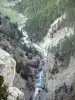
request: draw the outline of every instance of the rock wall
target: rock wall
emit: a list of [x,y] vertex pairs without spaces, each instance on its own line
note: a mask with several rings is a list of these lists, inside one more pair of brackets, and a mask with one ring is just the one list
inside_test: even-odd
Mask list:
[[[68,86],[69,88],[71,88],[72,84],[75,84],[75,78],[74,77],[75,77],[75,58],[74,57],[70,57],[70,61],[69,61],[69,64],[67,68],[64,67],[64,68],[62,66],[58,67],[59,72],[54,74],[54,75],[50,73],[51,70],[48,71],[48,73],[47,73],[47,84],[48,84],[48,89],[49,89],[51,95],[50,95],[52,97],[51,100],[57,100],[53,98],[55,97],[55,92],[57,90],[59,91],[58,89],[61,87],[62,87],[61,89],[61,91],[60,91],[61,93],[60,93],[60,95],[57,96],[60,97],[60,95],[63,95],[63,93],[61,92],[63,90],[64,86],[63,85],[66,84],[66,86]],[[68,100],[68,99],[66,99],[66,97],[65,97],[65,100]],[[67,91],[70,89],[67,89]],[[61,100],[61,99],[58,99],[58,100]],[[64,100],[63,98],[62,100]],[[71,100],[73,100],[72,98]],[[65,91],[64,92],[65,93]],[[62,86],[63,86],[63,87]],[[68,95],[67,95],[68,96]]]
[[[74,96],[75,91],[73,88],[71,92],[70,93],[70,89],[75,87],[75,78],[74,80],[75,74],[75,60],[74,56],[68,53],[69,54],[64,54],[64,58],[62,60],[61,58],[59,59],[56,57],[55,56],[54,51],[52,54],[51,51],[50,52],[51,48],[55,46],[57,46],[58,42],[61,40],[65,41],[64,40],[65,35],[66,36],[70,37],[69,36],[74,34],[74,31],[73,26],[69,26],[65,24],[63,26],[62,22],[63,23],[61,19],[63,17],[58,18],[55,22],[54,20],[54,22],[50,27],[49,31],[48,29],[48,33],[47,35],[41,43],[41,45],[40,43],[41,47],[45,49],[45,51],[46,49],[48,53],[47,58],[47,63],[46,68],[47,66],[46,70],[47,68],[47,74],[46,76],[48,89],[50,94],[50,100],[70,100],[74,100],[75,97]],[[55,50],[55,48],[52,49],[52,50]],[[59,52],[60,54],[61,57],[61,53],[60,52],[62,51]],[[59,22],[60,20],[60,24]],[[72,96],[73,94],[73,98]],[[62,27],[59,27],[60,26]],[[70,96],[70,99],[69,98]]]
[[0,48],[0,76],[1,74],[4,78],[4,84],[8,86],[8,91],[9,93],[8,100],[16,100],[17,96],[22,98],[19,100],[24,100],[23,96],[24,98],[24,94],[18,89],[19,88],[13,87],[13,82],[15,77],[16,71],[15,72],[16,68],[16,63],[14,59],[6,52]]
[[[8,87],[8,90],[10,94],[11,95],[7,98],[10,100],[16,100],[16,98],[17,96],[22,97],[25,97],[23,96],[24,94],[19,87],[20,85],[22,89],[21,83],[20,81],[19,85],[18,87],[16,82],[15,85],[13,84],[15,79],[16,77],[17,79],[16,75],[17,67],[19,71],[21,69],[23,64],[26,60],[25,51],[23,51],[21,43],[22,33],[20,30],[19,32],[18,25],[17,23],[11,23],[10,18],[8,16],[4,16],[4,15],[0,13],[0,69],[1,67],[0,72],[0,74],[3,75],[4,79],[4,84],[8,85],[9,89]],[[23,83],[25,82],[23,79]],[[23,100],[23,98],[19,98],[21,99]],[[21,78],[20,76],[19,81]],[[21,61],[21,66],[20,64]],[[15,94],[14,92],[15,90]],[[25,84],[24,85],[25,87]],[[22,93],[22,96],[21,95]]]
[[7,86],[12,86],[15,75],[15,71],[16,63],[14,59],[12,58],[11,57],[9,54],[0,48],[0,73],[3,75],[4,79],[4,84],[9,85]]
[[48,51],[48,49],[54,46],[56,46],[60,39],[62,39],[66,36],[70,36],[70,35],[74,34],[74,30],[73,27],[66,25],[67,24],[66,19],[66,15],[64,15],[58,18],[51,24],[49,30],[48,28],[48,32],[46,36],[46,38],[45,36],[42,42],[41,40],[40,46],[46,50]]

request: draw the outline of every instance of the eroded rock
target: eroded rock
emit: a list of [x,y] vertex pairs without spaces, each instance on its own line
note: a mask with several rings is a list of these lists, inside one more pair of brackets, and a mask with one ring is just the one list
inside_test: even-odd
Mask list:
[[16,100],[17,97],[21,98],[19,99],[21,100],[25,100],[24,97],[24,93],[19,90],[18,88],[14,87],[13,88],[13,83],[15,76],[16,72],[15,74],[16,64],[16,63],[14,59],[6,52],[0,48],[0,75],[4,77],[4,83],[3,84],[8,86],[8,91],[9,95],[8,93],[9,97],[8,95],[8,100]]
[[8,96],[8,100],[16,100],[17,96],[20,100],[25,100],[24,97],[24,93],[19,90],[18,88],[14,87],[9,87],[8,90],[10,95]]
[[9,54],[0,48],[0,73],[3,75],[4,79],[4,84],[9,85],[7,86],[12,86],[15,75],[15,71],[16,63],[14,59],[12,58],[11,57]]

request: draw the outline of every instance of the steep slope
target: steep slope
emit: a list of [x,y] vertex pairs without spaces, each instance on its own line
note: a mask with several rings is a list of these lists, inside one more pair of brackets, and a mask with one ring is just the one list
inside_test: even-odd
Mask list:
[[17,96],[20,96],[22,99],[24,96],[24,95],[18,88],[14,87],[13,86],[13,82],[16,74],[15,69],[16,71],[16,63],[14,59],[6,52],[0,48],[0,77],[3,76],[4,80],[2,88],[3,86],[7,86],[8,96],[7,98],[7,94],[4,95],[2,90],[1,87],[1,77],[0,80],[0,99],[2,100],[2,98],[6,99],[7,100],[11,100],[9,99],[14,100],[16,100]]
[[48,29],[50,24],[58,17],[61,15],[59,11],[58,10],[57,3],[56,5],[56,0],[49,0],[51,1],[47,0],[43,0],[45,1],[41,0],[42,1],[29,0],[26,1],[22,0],[21,2],[17,4],[14,8],[19,11],[23,13],[23,14],[27,14],[29,19],[28,20],[26,25],[26,29],[31,39],[34,38],[34,34],[35,35],[35,39],[36,41],[39,40],[40,41],[44,36],[45,34],[46,36],[47,30]]
[[28,20],[26,25],[25,30],[27,30],[28,34],[31,39],[31,41],[34,37],[36,42],[38,41],[42,41],[40,40],[44,38],[43,37],[47,34],[47,31],[49,27],[53,22],[56,18],[60,17],[62,14],[67,13],[67,20],[71,22],[75,21],[74,20],[74,15],[75,17],[74,11],[75,7],[74,6],[75,2],[72,0],[73,1],[65,0],[67,1],[63,0],[49,0],[51,1],[47,0],[43,0],[39,1],[33,0],[22,0],[22,1],[16,4],[14,8],[15,9],[22,13],[26,15],[28,15]]
[[20,14],[15,11],[11,10],[10,7],[12,5],[14,5],[12,1],[11,3],[6,0],[0,0],[0,11],[3,15],[7,16],[6,15],[9,17],[10,21],[16,23],[17,22],[19,24],[23,23],[24,19],[24,17]]

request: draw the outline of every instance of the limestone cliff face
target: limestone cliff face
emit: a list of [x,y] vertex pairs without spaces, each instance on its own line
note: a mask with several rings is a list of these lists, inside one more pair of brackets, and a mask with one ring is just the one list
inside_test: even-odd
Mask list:
[[10,55],[6,52],[0,48],[0,72],[3,76],[4,78],[4,84],[9,85],[7,86],[12,86],[15,75],[15,71],[16,63],[14,59],[12,59]]
[[[74,58],[75,53],[71,54],[71,52],[68,52],[69,48],[68,49],[66,44],[67,52],[64,52],[64,54],[62,54],[62,48],[61,51],[59,47],[59,49],[58,52],[59,50],[58,55],[56,50],[55,50],[56,49],[52,47],[56,46],[57,47],[59,42],[62,41],[64,41],[65,36],[69,37],[74,34],[74,31],[73,26],[69,26],[65,24],[66,23],[66,21],[65,17],[61,17],[57,19],[56,19],[52,25],[51,25],[47,35],[41,43],[41,46],[47,50],[48,51],[47,62],[47,75],[46,80],[47,78],[47,84],[50,94],[50,100],[74,100],[75,97],[74,96],[75,90],[73,88],[75,87],[75,77],[74,79],[75,75],[75,56]],[[50,49],[53,48],[52,50]],[[72,91],[69,90],[71,90],[72,88]],[[65,21],[65,23],[63,22]],[[56,51],[54,52],[52,51]]]
[[41,40],[40,46],[45,49],[48,50],[48,49],[54,47],[52,46],[56,46],[58,42],[66,36],[68,36],[68,37],[74,33],[74,31],[73,27],[69,26],[66,20],[66,15],[65,14],[55,20],[50,26],[50,27],[46,36],[46,38],[45,36],[42,42]]
[[[66,84],[67,87],[68,87],[67,90],[69,92],[69,90],[71,88],[72,84],[75,84],[75,58],[72,57],[70,57],[70,61],[69,61],[69,64],[67,68],[65,66],[54,66],[58,68],[58,73],[52,74],[52,73],[50,73],[51,72],[51,69],[49,69],[48,73],[47,73],[47,84],[48,84],[48,88],[50,92],[50,95],[51,95],[51,100],[54,100],[55,97],[55,92],[57,90],[59,91],[61,86],[61,91],[60,91],[61,93],[60,94],[63,95],[63,93],[61,91],[63,91],[63,89],[65,86],[62,85]],[[60,62],[57,63],[57,65],[59,65],[60,64]],[[64,95],[66,93],[64,89]],[[60,95],[58,96],[60,98]],[[65,100],[68,100],[68,99],[65,99]],[[51,60],[49,60],[51,62]],[[60,99],[57,99],[60,100]],[[61,99],[64,100],[64,99]],[[63,86],[63,87],[62,86]],[[66,97],[65,97],[66,98]],[[56,100],[56,99],[55,99]],[[72,100],[72,99],[71,99]]]
[[9,96],[8,95],[8,100],[16,100],[17,96],[18,96],[23,100],[25,99],[23,99],[24,95],[18,88],[14,87],[13,86],[13,82],[15,77],[16,71],[15,72],[16,68],[16,64],[15,60],[10,56],[12,55],[10,55],[6,52],[0,48],[0,73],[4,78],[4,84],[8,86]]

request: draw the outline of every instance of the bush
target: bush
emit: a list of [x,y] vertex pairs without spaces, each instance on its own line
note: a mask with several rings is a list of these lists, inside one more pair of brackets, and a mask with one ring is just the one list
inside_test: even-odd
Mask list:
[[[32,39],[32,35],[35,33],[36,33],[36,37],[38,41],[41,41],[42,37],[46,35],[47,31],[47,30],[53,22],[55,19],[59,17],[65,13],[66,13],[67,17],[67,22],[71,22],[74,23],[75,19],[75,0],[57,0],[59,1],[55,0],[43,0],[39,1],[35,0],[22,0],[22,1],[16,4],[14,8],[18,10],[19,12],[24,13],[25,13],[25,8],[27,11],[26,10],[28,17],[28,18],[26,26],[26,28],[28,32],[31,39]],[[61,26],[63,25],[59,25],[58,29],[59,29],[65,25]],[[56,31],[55,29],[54,33]],[[54,35],[50,36],[53,37],[53,36]]]
[[19,100],[19,97],[17,96],[16,100]]
[[5,43],[5,45],[3,45],[3,48],[6,52],[8,47]]
[[14,27],[14,28],[18,28],[18,23],[16,22],[17,23],[13,23]]
[[21,31],[17,30],[19,38],[19,39],[22,38],[23,35]]
[[9,18],[6,14],[5,19],[10,20],[10,16]]
[[[7,100],[8,96],[8,91],[7,93],[8,86],[4,85],[3,84],[4,80],[3,76],[0,76],[0,100]],[[2,85],[3,85],[3,86],[2,87]]]
[[8,92],[7,91],[8,87],[6,85],[0,88],[0,100],[9,100],[7,99],[8,97]]
[[13,56],[15,57],[13,57],[16,62],[16,72],[19,73],[20,73],[21,69],[23,68],[24,64],[21,58],[19,57]]
[[22,57],[24,57],[24,54],[21,52],[18,54]]
[[56,67],[52,69],[51,73],[54,75],[58,73],[59,71],[57,67]]
[[22,61],[18,62],[16,64],[16,72],[19,73],[20,73],[21,70],[23,66],[24,66]]
[[4,81],[4,80],[3,76],[0,76],[0,87],[1,87]]
[[41,55],[39,53],[34,46],[27,46],[25,43],[23,46],[23,50],[29,53],[31,53],[35,56],[36,55]]
[[56,4],[56,0],[49,0],[51,1],[47,0],[45,0],[41,1],[43,0],[39,1],[31,0],[32,1],[28,0],[22,0],[21,2],[17,4],[14,8],[21,12],[22,13],[23,12],[24,13],[26,8],[28,8],[27,11],[28,17],[29,17],[27,21],[26,28],[25,28],[28,32],[31,39],[32,39],[33,34],[36,33],[35,36],[36,34],[36,41],[39,40],[37,41],[41,41],[42,38],[43,40],[43,38],[46,34],[47,33],[47,29],[49,28],[51,23],[57,18],[60,16],[61,16],[61,15],[58,9],[58,5]]

